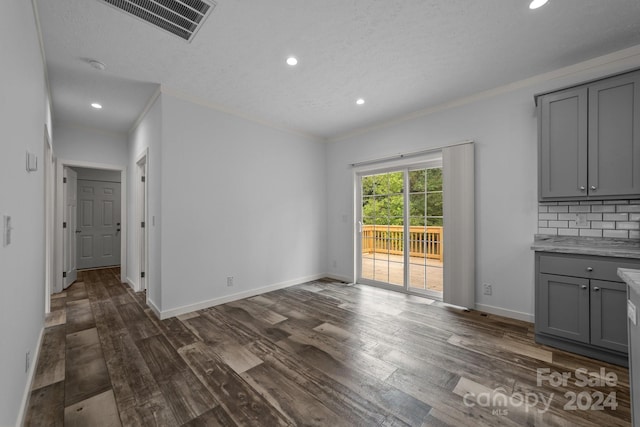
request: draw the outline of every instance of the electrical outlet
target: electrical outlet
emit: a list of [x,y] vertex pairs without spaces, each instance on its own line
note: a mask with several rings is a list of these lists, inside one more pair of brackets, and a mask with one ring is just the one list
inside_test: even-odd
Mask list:
[[31,361],[31,356],[30,351],[27,351],[25,354],[25,373],[28,373],[30,367]]
[[234,286],[234,278],[232,276],[228,276],[227,279],[227,287],[231,287]]
[[576,213],[575,225],[579,227],[582,227],[587,226],[587,217],[585,213],[578,213],[577,215]]
[[490,284],[485,283],[484,285],[483,283],[483,294],[486,295],[492,295],[492,285]]

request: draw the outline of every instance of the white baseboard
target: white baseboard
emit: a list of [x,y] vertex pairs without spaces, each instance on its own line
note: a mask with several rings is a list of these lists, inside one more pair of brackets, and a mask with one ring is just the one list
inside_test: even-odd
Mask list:
[[528,322],[533,323],[535,318],[533,314],[515,311],[493,306],[482,304],[476,304],[475,308],[476,310],[484,312],[514,319]]
[[37,365],[43,337],[44,333],[44,326],[40,332],[37,342],[33,357],[31,359],[31,364],[28,375],[28,379],[24,393],[22,399],[20,408],[18,414],[17,420],[16,427],[23,426],[25,421],[24,418],[26,415],[27,405],[28,405],[32,387]]
[[328,273],[324,275],[325,278],[329,278],[330,279],[344,282],[349,283],[347,284],[353,283],[353,278],[345,277],[347,276],[342,276]]
[[153,311],[157,318],[162,319],[163,319],[161,316],[161,312],[159,309],[152,300],[147,297],[147,301],[146,302],[148,307]]
[[134,292],[138,292],[138,287],[136,283],[131,279],[128,277],[126,277],[126,283],[131,287]]
[[159,312],[159,318],[162,320],[195,311],[204,309],[234,301],[247,298],[292,286],[327,277],[327,274],[318,274],[266,286],[216,298],[209,300],[187,305]]

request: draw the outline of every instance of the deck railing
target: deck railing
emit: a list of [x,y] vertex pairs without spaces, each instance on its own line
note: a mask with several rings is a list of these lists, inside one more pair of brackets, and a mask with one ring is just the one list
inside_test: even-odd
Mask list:
[[[363,253],[385,253],[399,255],[403,255],[404,237],[404,226],[386,225],[362,225],[362,249]],[[425,257],[431,259],[443,260],[443,227],[439,226],[430,226],[426,227],[420,226],[411,226],[409,229],[409,246],[410,256],[421,257]]]

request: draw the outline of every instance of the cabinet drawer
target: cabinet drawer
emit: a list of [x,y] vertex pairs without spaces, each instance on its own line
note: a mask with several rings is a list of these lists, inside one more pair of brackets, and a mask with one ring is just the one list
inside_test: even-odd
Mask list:
[[589,256],[578,256],[558,254],[540,254],[539,263],[539,269],[540,273],[544,273],[567,276],[580,277],[607,281],[622,282],[617,273],[617,268],[640,268],[640,260],[635,260],[624,258],[612,258]]

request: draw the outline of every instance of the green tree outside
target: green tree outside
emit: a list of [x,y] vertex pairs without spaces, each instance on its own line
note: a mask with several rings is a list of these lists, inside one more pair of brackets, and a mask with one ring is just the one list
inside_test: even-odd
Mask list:
[[[363,224],[368,225],[403,225],[403,201],[404,187],[403,172],[393,172],[382,174],[366,176],[362,178],[362,202]],[[410,226],[442,226],[442,168],[429,168],[409,171],[409,186]]]

